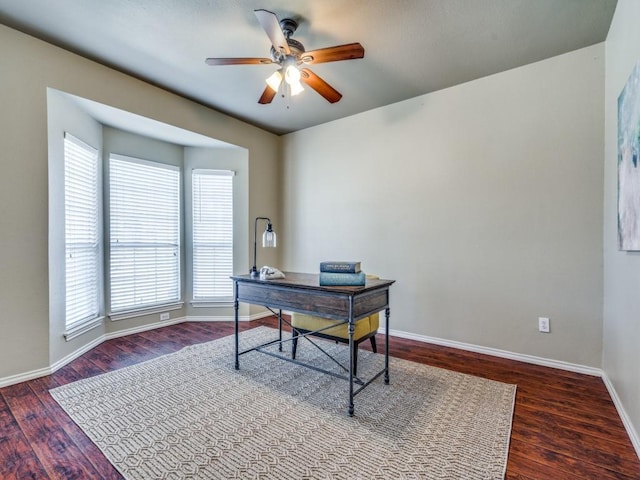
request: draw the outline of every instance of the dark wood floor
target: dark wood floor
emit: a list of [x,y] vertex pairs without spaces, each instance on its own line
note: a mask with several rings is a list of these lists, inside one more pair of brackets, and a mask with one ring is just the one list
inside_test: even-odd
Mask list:
[[[394,338],[390,341],[390,352],[393,356],[518,385],[506,479],[624,480],[640,479],[640,462],[604,385],[599,378],[402,339]],[[122,478],[101,453],[61,409],[48,393],[50,388],[136,363],[175,351],[187,345],[211,340],[233,333],[233,324],[229,322],[211,323],[185,323],[107,341],[80,357],[50,376],[0,389],[0,479],[117,479]],[[243,329],[265,324],[275,326],[273,318],[242,324]]]

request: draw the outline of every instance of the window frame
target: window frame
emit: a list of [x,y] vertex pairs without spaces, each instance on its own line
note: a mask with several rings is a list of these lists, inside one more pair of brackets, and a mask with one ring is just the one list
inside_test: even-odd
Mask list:
[[[99,150],[69,133],[64,131],[63,140],[63,152],[64,174],[63,186],[64,222],[64,321],[65,325],[64,336],[67,341],[95,327],[103,321],[103,287],[104,283],[103,254],[102,209],[101,200],[103,190],[101,172],[101,159]],[[80,263],[86,265],[89,260],[89,272],[75,279],[76,287],[70,290],[70,266],[70,258],[73,258],[72,251],[80,254],[85,261]],[[81,315],[70,322],[70,308],[78,309],[77,303],[84,303],[90,307],[81,310]],[[74,161],[89,161],[89,164],[70,164]],[[68,241],[75,230],[76,242]],[[75,196],[76,204],[71,206],[71,193]],[[86,230],[88,218],[94,224]],[[69,149],[80,149],[75,154]],[[92,285],[92,289],[83,288],[87,285]],[[73,302],[70,296],[76,297]],[[75,186],[76,190],[70,191]],[[74,180],[72,185],[70,178]]]
[[[191,187],[192,191],[191,200],[191,304],[197,307],[227,305],[233,302],[234,297],[233,284],[230,278],[234,271],[234,209],[235,171],[231,170],[207,168],[194,168],[191,173]],[[197,176],[201,176],[203,180],[208,177],[220,179],[229,179],[229,185],[223,186],[229,190],[222,192],[206,191],[207,197],[215,196],[216,193],[223,193],[224,197],[216,199],[225,203],[228,209],[221,212],[216,201],[206,205],[214,206],[203,213],[210,218],[215,217],[219,218],[226,216],[221,225],[214,225],[215,221],[199,222],[196,217],[202,212],[202,193],[198,199],[200,190],[197,185]],[[198,265],[198,249],[203,248],[220,247],[229,249],[222,261],[227,263],[227,268],[222,268],[218,271],[216,265],[210,266]],[[205,271],[208,267],[212,269],[211,284],[207,286],[198,286],[198,270],[202,267]],[[209,238],[215,236],[215,228],[222,229],[222,235],[223,239],[204,241],[198,239],[200,228],[204,230]],[[212,294],[217,290],[227,293],[224,295],[198,295],[198,289],[209,290]],[[226,286],[215,285],[217,280],[228,282]]]
[[[109,153],[108,215],[109,221],[108,246],[108,289],[109,319],[117,320],[182,308],[182,272],[183,268],[182,235],[183,222],[182,215],[183,194],[182,189],[182,168],[178,166],[114,153]],[[114,251],[120,250],[119,240],[123,240],[121,249],[129,248],[133,251],[172,250],[175,260],[171,271],[172,283],[168,285],[171,293],[163,298],[140,302],[134,300],[124,304],[122,298],[116,298],[117,304],[114,309],[114,275],[120,275],[114,261]],[[139,207],[145,203],[144,195],[158,195],[166,192],[158,185],[144,185],[145,176],[139,173],[146,169],[156,169],[155,174],[164,171],[171,172],[165,180],[173,185],[164,185],[170,188],[175,196],[170,202],[172,226],[168,230],[170,241],[153,241],[135,242],[136,238],[148,238],[145,233],[138,231],[127,231],[129,236],[118,226],[113,225],[127,219],[126,215],[114,220],[114,211],[123,207],[119,203],[123,198],[137,203]],[[135,189],[136,195],[128,196],[120,192],[114,196],[114,188],[123,188],[122,182],[126,182],[126,177],[114,178],[114,172],[127,165],[138,172],[136,177],[140,180]],[[139,216],[135,222],[139,226],[146,227],[148,233],[150,225],[144,216]],[[146,210],[149,217],[158,213],[156,201],[152,210]],[[136,288],[130,283],[118,285],[118,289]],[[160,234],[153,227],[154,234]],[[144,285],[147,289],[152,282]],[[129,295],[136,296],[135,290]],[[157,270],[158,263],[153,263]],[[139,215],[144,212],[136,210]],[[159,279],[154,273],[154,279]]]

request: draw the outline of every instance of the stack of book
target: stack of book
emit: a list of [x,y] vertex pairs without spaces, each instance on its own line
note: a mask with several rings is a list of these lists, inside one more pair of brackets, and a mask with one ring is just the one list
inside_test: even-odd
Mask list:
[[361,271],[361,263],[350,261],[328,261],[320,263],[319,285],[324,286],[364,286],[366,282],[366,278],[365,273]]

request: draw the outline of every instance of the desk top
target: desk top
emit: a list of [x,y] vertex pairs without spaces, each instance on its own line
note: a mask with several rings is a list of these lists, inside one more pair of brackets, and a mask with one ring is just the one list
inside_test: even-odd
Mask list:
[[352,295],[371,290],[388,287],[393,284],[396,280],[376,279],[371,279],[367,278],[365,286],[319,286],[319,274],[315,274],[291,272],[283,272],[286,278],[263,280],[257,278],[253,278],[249,274],[233,276],[231,277],[234,281],[243,282],[248,282],[299,288],[312,290],[338,292]]

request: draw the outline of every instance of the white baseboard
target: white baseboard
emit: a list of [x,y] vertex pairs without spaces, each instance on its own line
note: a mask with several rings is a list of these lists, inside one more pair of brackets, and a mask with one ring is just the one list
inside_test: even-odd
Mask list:
[[20,383],[42,377],[53,373],[49,367],[44,368],[35,370],[23,373],[0,378],[0,388]]
[[102,341],[118,338],[129,335],[143,332],[160,328],[177,324],[182,323],[186,321],[186,317],[178,317],[167,320],[161,321],[143,325],[138,327],[134,327],[113,332],[107,333],[101,337]]
[[[390,329],[390,335],[402,338],[464,350],[482,354],[524,362],[588,375],[601,377],[603,373],[601,369],[567,362],[513,352],[461,342],[426,336]],[[381,327],[378,332],[384,334],[384,327]]]
[[603,372],[602,379],[612,399],[620,417],[623,423],[638,457],[640,458],[640,437],[634,427],[613,385],[606,372]]
[[101,336],[95,339],[91,342],[85,345],[52,364],[49,369],[50,370],[49,374],[55,372],[69,363],[82,355],[87,352],[96,347],[105,341],[105,335],[101,335]]
[[0,388],[43,377],[51,374],[100,344],[106,339],[102,336],[68,355],[47,367],[11,376],[0,378]]

